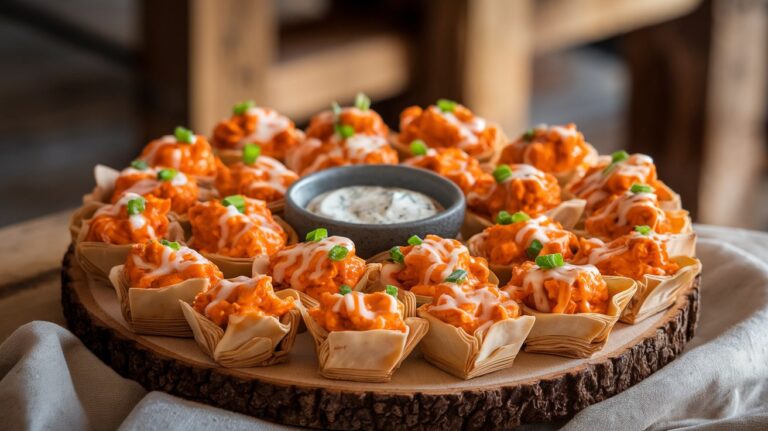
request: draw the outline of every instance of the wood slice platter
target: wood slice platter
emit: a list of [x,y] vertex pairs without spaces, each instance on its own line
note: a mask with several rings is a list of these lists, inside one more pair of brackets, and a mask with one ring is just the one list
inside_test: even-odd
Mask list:
[[130,330],[120,314],[118,302],[113,289],[104,282],[88,279],[75,261],[71,249],[64,257],[62,273],[62,304],[69,327],[97,356],[123,376],[137,381],[148,390],[159,390],[188,399],[284,424],[330,429],[504,429],[524,423],[545,422],[569,417],[588,406],[612,396],[639,382],[674,359],[693,336],[699,313],[700,276],[682,293],[674,306],[636,325],[617,324],[605,348],[587,360],[572,359],[520,352],[512,368],[465,381],[454,377],[428,364],[417,350],[403,364],[390,383],[362,383],[327,380],[316,374],[317,362],[309,333],[299,334],[288,363],[264,368],[230,369],[219,367],[202,353],[192,339],[135,335]]

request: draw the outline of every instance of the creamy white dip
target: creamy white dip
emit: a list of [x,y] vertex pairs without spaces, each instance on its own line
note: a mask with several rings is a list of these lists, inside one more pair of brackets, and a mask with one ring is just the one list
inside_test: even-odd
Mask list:
[[389,224],[400,223],[424,219],[436,214],[442,209],[433,199],[422,193],[402,188],[374,186],[348,186],[321,194],[311,200],[305,209],[317,215],[340,221],[362,224]]

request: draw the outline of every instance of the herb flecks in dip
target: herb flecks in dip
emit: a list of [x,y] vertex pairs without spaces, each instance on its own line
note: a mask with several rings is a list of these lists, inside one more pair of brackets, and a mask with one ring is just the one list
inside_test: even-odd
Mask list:
[[422,193],[406,189],[394,187],[368,186],[348,186],[321,194],[311,200],[306,209],[317,215],[340,221],[362,224],[390,224],[421,220],[437,214],[441,209],[433,199]]

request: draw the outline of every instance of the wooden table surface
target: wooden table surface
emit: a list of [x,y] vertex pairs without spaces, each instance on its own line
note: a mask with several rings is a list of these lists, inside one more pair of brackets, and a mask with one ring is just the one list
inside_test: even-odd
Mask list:
[[4,341],[17,327],[33,320],[44,320],[64,325],[60,302],[60,272],[61,260],[70,242],[68,227],[69,216],[75,210],[68,210],[0,229],[0,317],[0,342]]

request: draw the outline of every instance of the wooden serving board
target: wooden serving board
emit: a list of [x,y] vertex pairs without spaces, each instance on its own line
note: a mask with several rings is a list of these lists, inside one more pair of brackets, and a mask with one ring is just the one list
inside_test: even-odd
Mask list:
[[62,276],[62,306],[70,328],[97,356],[123,376],[136,380],[149,390],[159,390],[189,399],[280,423],[328,429],[459,429],[503,429],[523,423],[544,422],[569,417],[584,408],[627,389],[673,360],[693,336],[698,316],[700,277],[681,295],[675,306],[636,325],[617,324],[605,348],[588,360],[570,359],[547,355],[520,353],[512,368],[465,381],[454,377],[428,364],[417,350],[405,361],[389,383],[362,383],[327,380],[316,374],[317,363],[309,333],[299,334],[288,363],[264,368],[230,369],[219,367],[202,353],[192,339],[135,335],[121,316],[115,292],[105,283],[88,279],[76,263],[70,250],[64,257]]

